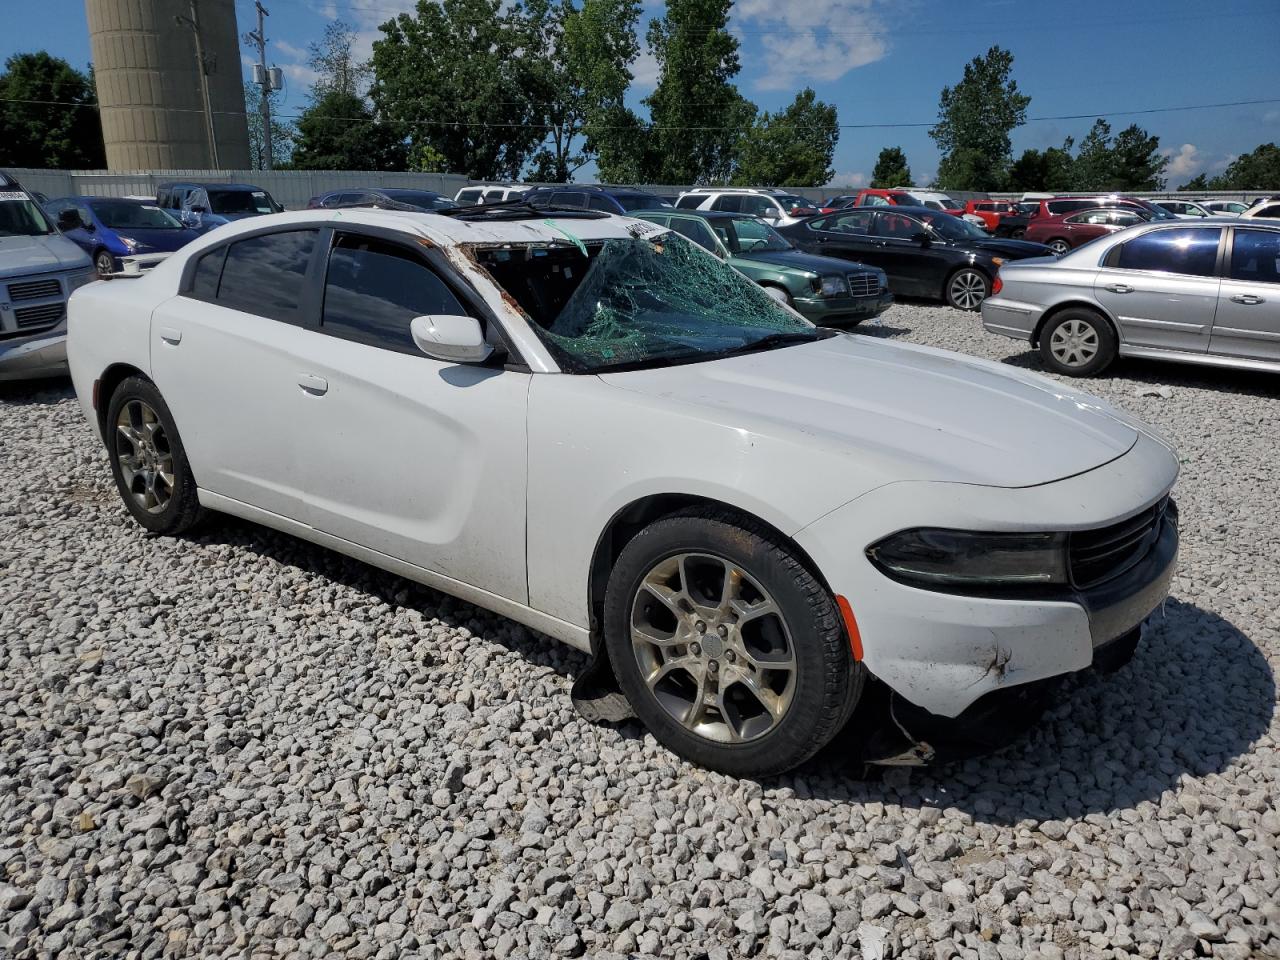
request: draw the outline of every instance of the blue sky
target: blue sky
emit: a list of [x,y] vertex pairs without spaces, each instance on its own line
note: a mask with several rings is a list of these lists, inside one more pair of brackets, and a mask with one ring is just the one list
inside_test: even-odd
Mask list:
[[[1136,121],[1160,137],[1162,147],[1171,157],[1171,187],[1200,172],[1217,173],[1236,155],[1264,142],[1280,142],[1280,102],[1139,116],[1121,115],[1125,111],[1280,97],[1280,61],[1274,48],[1280,32],[1280,3],[1275,0],[1127,0],[1074,0],[1070,3],[1018,0],[737,0],[730,25],[742,41],[740,90],[763,109],[779,109],[804,85],[813,85],[821,99],[837,105],[841,124],[926,124],[935,120],[939,90],[960,78],[965,63],[995,42],[1014,51],[1015,78],[1031,99],[1029,117],[1108,114],[1114,130]],[[414,5],[414,0],[266,0],[270,61],[286,69],[288,114],[304,107],[310,78],[305,51],[335,16],[358,29],[366,52],[383,20]],[[37,4],[6,0],[5,30],[0,35],[0,57],[43,48],[82,67],[90,59],[83,0],[45,0]],[[857,186],[868,177],[881,146],[901,145],[919,182],[926,182],[936,170],[937,152],[923,126],[894,129],[844,129],[835,155],[836,183]],[[1014,150],[1059,144],[1066,135],[1081,140],[1092,119],[1032,121],[1014,133]],[[634,100],[642,98],[655,81],[653,60],[644,54],[635,66]],[[242,34],[254,25],[252,0],[235,0]],[[661,12],[662,3],[648,2],[644,21]]]

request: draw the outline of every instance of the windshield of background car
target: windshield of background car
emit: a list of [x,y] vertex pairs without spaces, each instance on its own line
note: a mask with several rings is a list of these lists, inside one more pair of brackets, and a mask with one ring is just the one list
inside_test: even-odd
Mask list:
[[775,252],[788,250],[792,248],[791,244],[770,226],[762,221],[748,218],[736,218],[730,221],[720,221],[726,225],[727,245],[733,253],[745,255],[761,252]]
[[796,208],[816,208],[816,204],[812,201],[810,201],[805,198],[793,195],[781,195],[773,197],[781,206],[786,212]]
[[38,236],[52,233],[53,229],[48,219],[38,205],[25,192],[0,190],[0,236]]
[[589,242],[518,245],[476,249],[477,260],[517,305],[563,368],[574,373],[596,373],[619,368],[692,362],[715,358],[765,342],[819,339],[822,335],[811,324],[778,303],[732,267],[676,234],[663,233],[650,238],[621,238]]
[[957,241],[988,238],[988,234],[983,230],[970,222],[946,213],[920,214],[920,219],[927,223],[934,231],[945,239]]
[[96,201],[90,205],[98,220],[106,227],[112,229],[168,229],[179,230],[184,228],[180,222],[154,204],[133,203],[121,201]]
[[654,195],[637,193],[633,194],[620,194],[613,194],[613,199],[626,211],[645,209],[655,209],[671,207],[669,203]]
[[245,213],[269,214],[275,212],[275,208],[268,194],[264,191],[223,191],[207,190],[212,212],[221,215]]

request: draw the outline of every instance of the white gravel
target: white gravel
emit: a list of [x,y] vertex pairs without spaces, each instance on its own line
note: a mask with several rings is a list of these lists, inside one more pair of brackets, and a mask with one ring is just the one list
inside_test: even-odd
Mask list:
[[[1280,763],[1273,672],[1280,662],[1276,597],[1280,587],[1280,378],[1126,362],[1089,387],[1162,428],[1182,450],[1183,561],[1164,618],[1121,673],[1072,681],[1034,732],[998,755],[928,771],[896,770],[864,778],[831,750],[792,776],[761,784],[714,775],[673,759],[636,726],[594,727],[575,715],[567,691],[584,658],[501,619],[281,535],[223,518],[189,541],[145,537],[118,504],[102,454],[62,383],[0,390],[0,957],[548,957],[767,958],[1280,957]],[[1030,364],[1021,344],[983,334],[976,315],[904,303],[865,331]]]

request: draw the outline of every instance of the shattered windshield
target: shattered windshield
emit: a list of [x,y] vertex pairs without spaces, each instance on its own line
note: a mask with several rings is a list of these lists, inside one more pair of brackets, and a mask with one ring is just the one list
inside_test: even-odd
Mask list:
[[822,338],[827,335],[776,301],[730,266],[679,236],[668,232],[653,236],[477,249],[476,258],[525,315],[566,371],[585,373],[693,362]]

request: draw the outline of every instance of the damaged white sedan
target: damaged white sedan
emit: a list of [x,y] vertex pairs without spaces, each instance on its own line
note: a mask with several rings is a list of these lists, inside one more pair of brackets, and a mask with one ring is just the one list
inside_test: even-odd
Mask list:
[[852,742],[867,760],[927,761],[951,735],[983,724],[997,702],[1078,670],[1128,660],[1145,617],[1165,599],[1177,552],[1174,452],[1156,433],[1100,401],[1036,375],[948,353],[818,329],[701,248],[651,224],[587,211],[538,210],[515,203],[428,214],[365,210],[292,212],[231,224],[196,241],[137,281],[82,288],[70,302],[69,362],[84,412],[102,437],[123,503],[146,530],[176,536],[213,509],[265,524],[486,607],[593,655],[574,692],[587,713],[618,718],[628,705],[662,743],[691,761],[738,775],[764,776],[798,765],[835,737],[862,701]]

